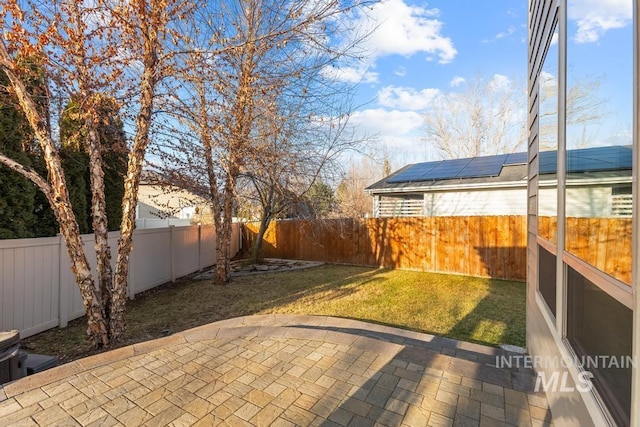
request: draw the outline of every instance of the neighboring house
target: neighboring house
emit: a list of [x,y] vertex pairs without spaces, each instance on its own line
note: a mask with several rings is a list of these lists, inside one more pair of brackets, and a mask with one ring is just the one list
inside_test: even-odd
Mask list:
[[138,204],[136,208],[136,224],[138,228],[150,228],[165,227],[169,225],[183,226],[200,222],[205,223],[210,216],[210,208],[205,199],[186,190],[174,186],[160,185],[156,176],[149,172],[144,172],[140,183],[138,197]]
[[[365,189],[374,199],[374,217],[510,215],[525,215],[527,211],[527,153],[515,153],[506,155],[498,155],[420,163],[408,165]],[[567,216],[631,216],[631,169],[632,151],[630,147],[613,146],[608,147],[568,150],[567,155],[572,166],[571,172],[589,180],[581,179],[568,188]],[[546,201],[540,214],[547,215],[545,208],[552,205],[557,197],[556,184],[556,151],[540,153],[541,172],[546,178],[538,196]],[[626,165],[627,169],[621,171],[620,164]],[[620,161],[616,162],[607,161],[612,157]]]
[[[640,277],[638,200],[631,193],[638,194],[638,133],[640,44],[638,40],[638,4],[632,0],[621,0],[617,5],[623,12],[619,21],[603,9],[594,12],[592,6],[578,0],[530,1],[528,32],[528,110],[527,201],[527,254],[526,341],[531,363],[537,372],[539,389],[545,392],[556,425],[589,426],[640,426],[640,293],[637,289]],[[598,76],[597,85],[582,93],[581,103],[575,99],[582,79]],[[599,26],[586,23],[591,15],[616,20],[616,26]],[[581,173],[577,167],[581,164],[608,164],[607,170]],[[580,153],[566,148],[593,147]],[[558,171],[552,178],[545,173],[550,169]],[[545,195],[548,190],[555,191],[555,198]],[[550,150],[557,152],[557,156],[544,154]]]

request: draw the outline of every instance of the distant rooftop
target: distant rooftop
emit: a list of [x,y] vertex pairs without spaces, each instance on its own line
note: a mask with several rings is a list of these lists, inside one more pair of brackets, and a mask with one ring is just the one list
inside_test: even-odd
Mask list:
[[[511,182],[525,180],[527,173],[527,152],[516,153],[418,163],[408,165],[366,188],[370,192],[381,189],[389,190],[395,188],[399,190],[409,187],[422,187],[443,186],[459,184],[469,184]],[[610,146],[569,150],[567,152],[567,173],[603,172],[632,169],[632,150],[630,146]],[[555,174],[557,163],[557,151],[552,151],[540,152],[540,174]]]

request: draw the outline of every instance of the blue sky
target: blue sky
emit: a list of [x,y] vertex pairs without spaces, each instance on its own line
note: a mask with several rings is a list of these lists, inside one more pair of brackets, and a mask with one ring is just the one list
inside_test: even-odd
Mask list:
[[[437,158],[437,153],[423,141],[424,127],[422,120],[432,99],[441,94],[462,89],[465,81],[478,76],[501,83],[517,81],[522,84],[522,106],[526,109],[527,35],[528,2],[520,0],[496,0],[482,1],[460,0],[421,1],[407,0],[384,0],[372,8],[371,16],[379,25],[365,46],[374,54],[363,63],[344,70],[341,78],[357,83],[356,105],[366,103],[352,116],[352,124],[357,125],[361,133],[377,136],[376,146],[387,150],[394,157],[394,166]],[[631,0],[573,0],[569,12],[571,23],[570,45],[588,52],[587,46],[598,46],[600,52],[608,51],[611,59],[621,55],[629,56],[630,48],[616,40],[622,28],[630,33]],[[602,64],[589,66],[593,76],[605,76],[608,81],[602,89],[611,90],[603,95],[609,100],[627,92],[627,87],[617,87],[613,59]],[[574,61],[577,65],[588,58],[584,57]]]
[[422,118],[430,100],[440,93],[461,89],[465,81],[480,75],[490,80],[496,75],[505,79],[524,81],[526,74],[527,3],[523,1],[505,0],[478,1],[456,0],[422,2],[410,0],[385,0],[375,7],[371,14],[379,25],[366,47],[375,52],[366,69],[353,74],[353,81],[358,81],[356,105],[366,103],[353,117],[352,122],[369,135],[377,135],[377,146],[383,147],[393,156],[396,163],[432,160],[435,154],[422,139],[424,132]]

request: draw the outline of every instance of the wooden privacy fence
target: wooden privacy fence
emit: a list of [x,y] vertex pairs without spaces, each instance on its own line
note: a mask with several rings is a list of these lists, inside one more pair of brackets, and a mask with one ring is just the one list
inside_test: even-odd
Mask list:
[[[517,280],[525,280],[526,270],[526,216],[472,216],[467,217],[380,218],[364,219],[340,219],[315,221],[289,220],[273,222],[265,234],[263,253],[265,257],[312,260],[336,263],[411,269]],[[254,243],[259,223],[245,223],[243,229],[243,247],[248,248]]]
[[631,285],[632,265],[632,218],[567,218],[566,233],[566,250],[581,259],[628,285]]
[[[59,236],[46,238],[0,240],[0,330],[18,329],[22,337],[27,337],[57,326],[65,327],[67,322],[85,315],[82,300],[70,268],[70,263],[64,240]],[[215,243],[216,235],[213,226],[198,226],[172,227],[134,230],[134,247],[130,259],[128,296],[132,298],[136,294],[215,264],[216,258]],[[93,267],[96,263],[93,235],[83,235],[83,241],[89,262]],[[239,224],[233,224],[231,255],[239,252],[241,241]],[[108,237],[112,250],[116,249],[119,232],[111,232]],[[115,269],[115,255],[111,261]]]
[[[624,283],[630,286],[632,278],[632,218],[599,218],[567,217],[566,222],[566,229],[565,250]],[[538,216],[538,234],[553,244],[557,244],[557,217]]]

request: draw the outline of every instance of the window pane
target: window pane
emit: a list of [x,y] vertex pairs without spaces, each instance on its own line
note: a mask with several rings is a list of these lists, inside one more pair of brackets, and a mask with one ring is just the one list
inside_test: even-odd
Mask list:
[[539,253],[538,258],[538,270],[539,290],[548,307],[554,316],[556,315],[556,256],[539,245],[538,248]]
[[568,266],[567,279],[567,337],[579,360],[591,364],[583,368],[593,375],[593,384],[619,425],[628,425],[631,405],[631,369],[632,335],[632,311],[585,278],[573,269]]
[[627,284],[631,284],[631,255],[632,109],[633,76],[632,0],[622,0],[611,10],[605,10],[612,16],[604,16],[600,22],[608,22],[612,25],[600,26],[588,19],[590,12],[587,2],[570,0],[568,6],[566,143],[567,147],[566,216],[566,250],[597,268]]
[[557,174],[558,124],[558,48],[556,35],[553,39],[548,49],[539,78],[539,171],[538,204],[538,235],[553,244],[557,244],[557,190],[556,186]]

